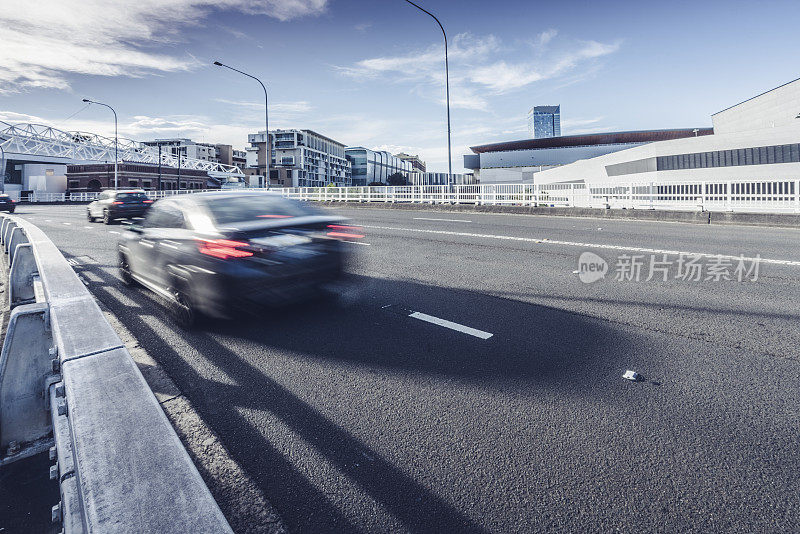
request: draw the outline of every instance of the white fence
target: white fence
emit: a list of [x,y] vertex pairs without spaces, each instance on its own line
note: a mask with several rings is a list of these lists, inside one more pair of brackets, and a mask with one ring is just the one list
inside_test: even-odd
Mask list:
[[700,182],[664,182],[644,184],[587,184],[579,183],[551,184],[494,184],[435,186],[336,187],[314,188],[286,188],[279,191],[288,198],[319,201],[383,202],[394,203],[405,202],[458,204],[631,209],[654,209],[800,213],[800,180],[793,179],[755,180]]
[[[800,213],[800,180],[794,179],[750,180],[695,182],[669,182],[626,184],[615,183],[586,185],[582,183],[544,184],[512,184],[430,185],[344,187],[310,187],[274,189],[287,198],[316,201],[497,205],[628,209],[685,210]],[[44,194],[34,192],[20,200],[34,202],[60,202],[65,201],[86,202],[94,199],[98,193]],[[148,191],[147,195],[154,199],[180,194],[196,193],[203,190],[169,190],[165,191]]]

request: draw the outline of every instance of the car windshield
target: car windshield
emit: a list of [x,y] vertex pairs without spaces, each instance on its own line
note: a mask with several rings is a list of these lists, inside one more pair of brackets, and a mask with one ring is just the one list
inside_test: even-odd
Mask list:
[[264,195],[246,195],[248,196],[225,197],[210,199],[205,203],[217,224],[227,224],[239,222],[287,218],[319,214],[314,210],[298,202]]
[[120,200],[135,200],[146,199],[147,197],[145,193],[137,192],[131,193],[120,193],[115,197]]

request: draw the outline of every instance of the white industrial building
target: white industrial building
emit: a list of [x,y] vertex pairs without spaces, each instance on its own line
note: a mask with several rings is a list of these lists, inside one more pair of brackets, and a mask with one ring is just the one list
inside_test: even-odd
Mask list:
[[576,162],[658,141],[709,135],[713,133],[712,128],[689,128],[683,129],[636,131],[565,136],[504,142],[470,147],[474,154],[464,155],[464,167],[473,170],[476,180],[482,184],[515,183],[533,183],[535,174],[551,169]]
[[539,184],[582,182],[590,189],[621,184],[652,184],[659,187],[677,183],[695,183],[716,184],[717,189],[736,192],[765,194],[774,187],[774,195],[797,195],[800,177],[800,78],[712,115],[713,135],[703,135],[653,142],[550,169],[536,174],[535,181]]

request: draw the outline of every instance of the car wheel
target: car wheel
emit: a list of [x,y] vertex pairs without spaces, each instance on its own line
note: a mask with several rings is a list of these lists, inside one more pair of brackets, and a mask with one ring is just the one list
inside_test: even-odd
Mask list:
[[136,281],[132,276],[128,259],[126,254],[120,252],[119,257],[119,266],[120,276],[123,284],[129,287],[132,287],[136,285]]
[[15,209],[16,208],[12,207],[8,209],[8,213],[10,214],[14,213]]
[[188,330],[196,327],[199,319],[199,315],[189,293],[185,288],[174,288],[171,290],[174,300],[171,307],[171,314],[176,323],[182,328]]
[[113,220],[110,216],[108,209],[105,209],[103,213],[103,223],[107,225],[108,225],[112,224]]
[[87,211],[87,218],[88,222],[92,223],[96,220],[95,219],[91,214],[91,212],[88,208]]

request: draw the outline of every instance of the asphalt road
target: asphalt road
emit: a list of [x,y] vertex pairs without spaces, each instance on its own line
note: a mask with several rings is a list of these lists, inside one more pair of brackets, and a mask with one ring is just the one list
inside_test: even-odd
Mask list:
[[[150,293],[121,287],[116,270],[116,243],[121,227],[86,223],[82,206],[19,206],[18,214],[39,225],[79,267],[96,297],[105,303],[170,375],[295,532],[529,532],[533,531],[800,532],[800,381],[798,307],[800,296],[800,230],[380,209],[335,209],[365,227],[365,244],[356,246],[348,288],[338,301],[317,301],[256,318],[212,324],[204,332],[180,332]],[[646,282],[650,249],[763,258],[757,280],[687,281],[659,275]],[[611,264],[604,280],[585,285],[578,279],[578,255],[592,250]],[[641,280],[616,281],[613,273],[620,254],[645,256]],[[641,382],[623,380],[627,369],[642,373]]]

